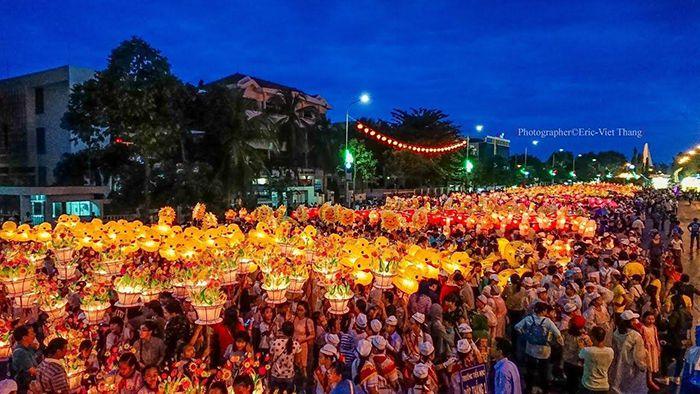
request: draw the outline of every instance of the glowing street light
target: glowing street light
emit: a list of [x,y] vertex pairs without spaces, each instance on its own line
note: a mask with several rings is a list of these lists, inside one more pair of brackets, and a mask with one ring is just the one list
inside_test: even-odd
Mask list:
[[347,107],[346,111],[345,134],[345,157],[346,161],[345,165],[346,169],[345,186],[345,191],[346,203],[348,207],[350,204],[349,187],[348,172],[353,163],[351,161],[349,166],[348,164],[348,155],[352,161],[352,156],[348,149],[349,118],[349,112],[351,107],[358,103],[367,104],[371,101],[369,93],[362,93],[357,100],[350,103]]
[[537,146],[539,143],[539,141],[537,140],[533,140],[532,143],[532,145]]
[[367,93],[362,93],[359,98],[359,102],[363,104],[368,104],[371,100],[371,98],[369,94]]
[[478,132],[482,132],[484,128],[484,126],[480,124],[479,124],[475,126],[475,130]]

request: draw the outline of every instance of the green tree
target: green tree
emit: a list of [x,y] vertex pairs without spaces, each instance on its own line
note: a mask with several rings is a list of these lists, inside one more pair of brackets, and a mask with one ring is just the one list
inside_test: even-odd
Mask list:
[[74,87],[63,122],[63,127],[73,132],[75,137],[90,147],[95,148],[120,139],[131,145],[135,154],[129,158],[140,164],[143,170],[143,183],[142,187],[143,205],[147,212],[151,205],[152,171],[154,164],[168,159],[181,148],[180,139],[186,129],[185,125],[177,121],[183,118],[177,113],[182,109],[181,100],[187,96],[183,84],[172,74],[170,64],[160,52],[138,37],[123,42],[111,52],[106,69],[97,72],[94,78]]
[[357,139],[353,139],[349,141],[349,149],[353,157],[354,176],[358,178],[360,186],[360,190],[364,190],[368,186],[376,181],[378,177],[377,172],[377,167],[378,161],[374,156],[373,152],[368,149],[365,144]]
[[203,105],[206,110],[200,124],[205,133],[201,147],[203,157],[208,158],[215,172],[215,178],[220,182],[225,206],[231,206],[234,192],[240,193],[244,200],[248,200],[252,179],[265,169],[270,152],[278,150],[277,126],[267,114],[257,111],[255,104],[243,97],[243,92],[231,90],[222,86],[212,86],[202,97]]

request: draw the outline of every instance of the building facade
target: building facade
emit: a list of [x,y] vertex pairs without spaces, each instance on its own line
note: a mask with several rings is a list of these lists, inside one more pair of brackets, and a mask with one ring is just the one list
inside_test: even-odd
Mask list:
[[223,85],[231,89],[235,89],[243,91],[243,97],[255,101],[260,110],[269,110],[273,111],[283,105],[283,93],[289,93],[297,99],[296,104],[296,108],[300,115],[301,119],[311,125],[317,121],[320,116],[324,116],[331,107],[327,101],[319,95],[314,95],[306,93],[299,89],[240,73],[236,73],[231,75],[209,83],[211,85]]
[[76,152],[84,148],[80,144],[72,142],[70,131],[61,128],[61,120],[67,108],[72,87],[89,79],[95,74],[93,70],[68,65],[60,67],[6,79],[0,80],[0,185],[11,186],[45,186],[54,184],[54,169],[64,154]]
[[[259,112],[252,111],[248,116],[253,117],[265,110],[275,120],[283,120],[285,115],[275,115],[276,111],[283,112],[282,108],[286,105],[285,100],[289,97],[293,98],[299,127],[310,128],[318,121],[324,118],[328,110],[332,108],[328,102],[321,96],[307,93],[299,89],[240,73],[236,73],[209,83],[207,85],[221,85],[231,89],[242,91],[243,97],[254,102]],[[314,168],[300,168],[293,170],[289,168],[282,168],[274,169],[268,174],[262,174],[253,180],[253,187],[258,203],[277,205],[282,203],[299,204],[313,204],[323,200],[325,174],[321,170]],[[287,146],[283,140],[277,148],[283,153],[289,150],[308,153],[308,138],[297,142],[298,146]],[[269,151],[273,148],[259,141],[249,141],[250,145],[257,149]]]
[[474,155],[480,159],[491,159],[497,156],[507,159],[510,155],[510,140],[501,137],[487,136],[484,138],[470,138],[469,143],[470,155]]

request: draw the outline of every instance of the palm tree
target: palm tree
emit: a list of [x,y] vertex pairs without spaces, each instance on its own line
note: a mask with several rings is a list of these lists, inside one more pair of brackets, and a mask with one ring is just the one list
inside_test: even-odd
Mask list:
[[215,177],[221,184],[225,206],[231,206],[233,192],[239,192],[243,197],[247,197],[253,177],[265,169],[266,160],[271,151],[278,151],[277,125],[268,115],[259,111],[254,102],[244,97],[242,91],[235,91],[219,86],[215,86],[205,93],[204,102],[206,110],[203,123],[206,141],[204,145],[206,154],[213,162],[215,170]]
[[312,109],[301,107],[302,103],[300,93],[290,90],[282,90],[278,95],[270,100],[269,107],[270,111],[276,116],[280,117],[279,123],[281,140],[286,143],[287,157],[286,164],[296,167],[301,166],[308,168],[309,164],[308,160],[309,146],[309,129],[313,123],[314,117],[306,118],[304,111]]

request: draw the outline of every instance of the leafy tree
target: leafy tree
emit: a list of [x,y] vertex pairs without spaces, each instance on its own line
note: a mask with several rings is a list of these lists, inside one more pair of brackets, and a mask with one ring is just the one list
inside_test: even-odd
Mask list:
[[63,122],[63,127],[72,131],[77,139],[94,148],[122,139],[133,147],[135,154],[131,159],[141,164],[144,176],[142,190],[144,207],[148,210],[151,204],[152,172],[154,164],[171,157],[181,147],[180,140],[186,129],[178,113],[182,109],[180,100],[187,96],[183,84],[172,74],[169,62],[159,51],[137,36],[123,42],[111,52],[106,69],[97,72],[94,78],[74,87]]
[[357,178],[359,178],[360,190],[364,190],[365,186],[373,183],[378,179],[377,170],[377,166],[378,162],[373,153],[368,149],[364,143],[356,139],[349,140],[349,148],[354,160],[354,173]]
[[253,178],[266,168],[267,148],[278,149],[277,126],[268,115],[257,111],[253,103],[243,97],[243,92],[234,91],[222,86],[213,86],[202,96],[203,106],[207,109],[201,122],[202,128],[205,132],[202,145],[202,159],[208,159],[215,172],[215,176],[220,182],[224,200],[223,204],[227,207],[231,205],[234,191],[247,200]]

